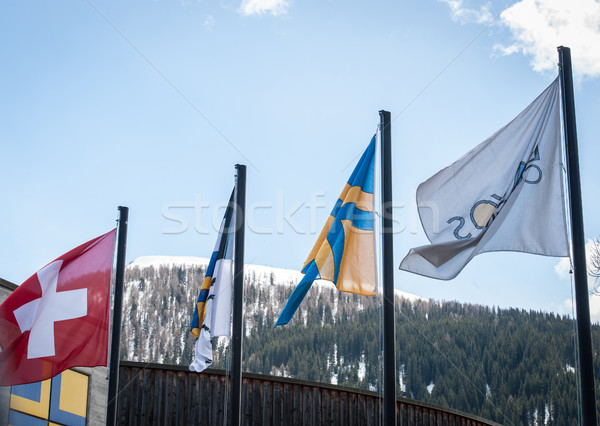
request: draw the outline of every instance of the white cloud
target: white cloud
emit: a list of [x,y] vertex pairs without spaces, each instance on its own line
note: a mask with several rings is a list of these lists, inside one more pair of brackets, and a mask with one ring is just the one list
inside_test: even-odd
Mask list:
[[532,57],[531,65],[534,70],[540,72],[555,71],[558,58],[556,47],[563,45],[571,48],[574,74],[577,79],[588,77],[594,77],[600,75],[600,2],[593,0],[574,0],[570,1],[558,0],[521,0],[501,13],[500,19],[502,25],[507,26],[512,35],[512,42],[506,45],[502,44],[497,44],[494,49],[501,54],[507,55],[519,53]]
[[565,258],[561,258],[561,259],[554,267],[554,269],[559,278],[565,280],[569,279],[571,267],[570,262],[570,258],[566,257]]
[[479,8],[479,10],[467,7],[465,7],[462,0],[437,0],[448,5],[451,10],[451,18],[455,21],[461,24],[477,23],[478,24],[490,24],[493,20],[493,16],[490,11],[490,4],[486,3]]
[[[592,323],[596,323],[600,322],[600,298],[597,296],[590,296],[589,302],[590,314],[590,318]],[[563,307],[563,314],[567,314],[572,316],[574,311],[574,301],[570,299],[565,299]]]
[[238,11],[242,14],[247,16],[252,15],[261,15],[267,13],[269,13],[275,16],[283,14],[286,14],[290,4],[290,0],[243,0]]
[[[569,258],[562,258],[554,267],[555,271],[560,278],[565,280],[569,279],[571,267]],[[589,299],[590,309],[590,315],[592,322],[600,322],[600,296],[594,295],[590,295]],[[588,269],[591,263],[590,260],[592,248],[594,244],[592,240],[588,240],[586,244],[586,251],[587,263]],[[565,299],[563,306],[565,312],[570,314],[572,312],[573,302],[571,299]],[[588,275],[588,288],[592,290],[596,282],[595,277]]]
[[596,323],[600,322],[600,299],[596,296],[591,296],[590,303],[590,316],[592,323]]
[[208,29],[210,29],[214,26],[215,22],[214,16],[212,15],[207,15],[205,21],[203,22],[203,26]]

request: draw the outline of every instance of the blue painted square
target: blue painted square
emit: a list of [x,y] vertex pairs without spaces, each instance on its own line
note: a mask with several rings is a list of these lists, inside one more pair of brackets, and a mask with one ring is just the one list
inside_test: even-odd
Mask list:
[[10,410],[9,413],[8,426],[48,426],[48,421],[31,416],[14,410]]
[[35,402],[39,403],[41,399],[41,382],[32,383],[21,385],[16,385],[12,386],[12,394]]

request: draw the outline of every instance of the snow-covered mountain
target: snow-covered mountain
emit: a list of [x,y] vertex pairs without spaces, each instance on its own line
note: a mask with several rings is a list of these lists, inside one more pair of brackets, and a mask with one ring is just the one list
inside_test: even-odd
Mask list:
[[[253,276],[257,278],[257,284],[262,285],[271,285],[273,284],[295,286],[302,279],[303,275],[300,271],[261,265],[246,264],[244,267],[244,273],[246,277]],[[141,269],[150,267],[157,268],[161,266],[191,268],[200,268],[205,270],[209,262],[209,258],[188,256],[143,256],[136,259],[127,266],[128,270],[137,267]],[[418,300],[427,301],[423,297],[396,289],[395,292],[396,297],[406,299],[414,302]],[[321,280],[317,280],[313,285],[319,286],[332,287],[330,282]],[[273,274],[273,282],[271,282],[271,274]]]
[[[396,310],[395,333],[398,394],[404,396],[469,412],[497,421],[518,424],[575,424],[577,416],[573,342],[573,320],[546,313],[463,304],[455,301],[437,303],[416,296],[396,291]],[[298,271],[255,265],[245,265],[244,312],[243,371],[292,377],[372,390],[379,389],[382,382],[382,357],[381,296],[368,297],[339,292],[332,284],[324,281],[315,283],[289,324],[273,329],[274,324],[285,302],[302,276]],[[189,334],[189,326],[208,258],[150,256],[137,259],[126,268],[122,336],[122,359],[146,362],[190,365],[195,338]],[[228,364],[228,339],[220,338],[215,344],[214,367],[225,368]],[[600,342],[600,328],[593,327],[594,342]]]
[[[190,362],[193,351],[194,338],[189,334],[189,326],[195,303],[209,259],[200,257],[178,256],[143,256],[130,263],[126,269],[123,307],[122,358],[137,361],[163,363],[186,364]],[[271,328],[293,289],[304,276],[298,271],[266,266],[246,264],[244,268],[245,295],[244,308],[244,335],[249,338],[267,323]],[[293,320],[307,325],[311,311],[319,311],[328,305],[331,312],[330,322],[334,323],[340,319],[340,315],[351,318],[353,312],[359,312],[370,306],[378,303],[378,297],[361,297],[338,292],[329,281],[316,281]],[[396,296],[413,302],[425,299],[396,289]],[[327,322],[321,312],[319,324],[323,326]]]

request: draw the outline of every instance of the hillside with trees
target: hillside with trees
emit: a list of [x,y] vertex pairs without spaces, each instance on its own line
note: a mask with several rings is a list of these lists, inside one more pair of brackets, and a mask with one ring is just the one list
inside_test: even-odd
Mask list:
[[[523,425],[577,425],[576,361],[574,339],[574,320],[550,313],[469,305],[456,302],[437,302],[396,297],[396,337],[397,395],[467,412],[505,424]],[[331,284],[315,284],[289,325],[273,328],[278,315],[299,278],[299,274],[279,269],[246,265],[245,278],[243,369],[249,372],[292,377],[378,391],[382,382],[381,307],[380,299],[340,293]],[[195,264],[173,262],[169,264],[131,264],[127,270],[123,312],[122,359],[144,362],[189,365],[193,356],[194,338],[187,331],[206,264],[199,261]],[[227,368],[229,351],[226,338],[216,342],[215,368]],[[599,359],[600,327],[593,325],[596,380],[599,384]]]

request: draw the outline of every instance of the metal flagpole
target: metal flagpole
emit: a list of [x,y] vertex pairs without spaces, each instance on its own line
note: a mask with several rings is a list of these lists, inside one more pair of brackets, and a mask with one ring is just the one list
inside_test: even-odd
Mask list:
[[577,328],[582,421],[583,425],[597,425],[593,360],[587,274],[580,179],[573,87],[570,48],[561,46],[557,48],[559,53],[559,68],[561,87],[568,176],[568,187],[571,224],[573,260],[576,306],[576,320]]
[[384,426],[396,426],[396,389],[395,380],[396,376],[395,359],[395,333],[394,296],[393,238],[391,164],[391,116],[389,111],[379,111],[381,131],[381,166],[382,188],[382,249],[383,263],[382,268],[383,290],[383,319],[384,339],[383,343],[384,357]]
[[244,248],[246,181],[246,165],[236,164],[237,174],[236,192],[235,203],[235,220],[234,229],[235,235],[233,297],[232,355],[232,372],[231,405],[232,409],[231,422],[232,426],[239,426],[241,423],[241,396],[242,374],[242,322],[244,271]]
[[113,318],[111,340],[109,372],[108,395],[106,422],[106,426],[114,426],[116,423],[116,415],[118,382],[120,349],[120,337],[122,310],[123,288],[125,267],[128,214],[128,207],[119,206],[120,216],[119,220],[117,250],[117,258],[115,276],[115,285],[113,305]]

